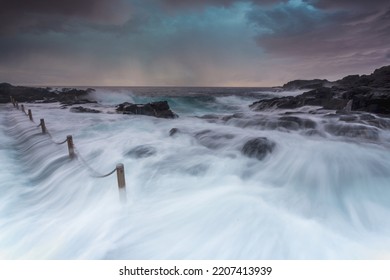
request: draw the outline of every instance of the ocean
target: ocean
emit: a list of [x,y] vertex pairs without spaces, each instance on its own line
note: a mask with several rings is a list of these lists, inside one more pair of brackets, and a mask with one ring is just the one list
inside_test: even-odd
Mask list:
[[[206,88],[135,87],[131,88],[99,88],[89,97],[99,102],[82,106],[99,110],[103,113],[74,113],[56,103],[24,103],[25,107],[33,112],[34,122],[10,104],[0,104],[0,259],[292,259],[390,259],[390,131],[386,126],[388,119],[378,117],[376,124],[368,118],[339,118],[335,112],[308,106],[293,110],[272,109],[258,112],[250,110],[249,105],[258,100],[280,96],[300,94],[304,91],[287,92],[270,88]],[[115,113],[115,105],[124,102],[144,103],[166,100],[179,118],[165,119],[139,115],[124,115]],[[121,203],[115,174],[104,178],[94,176],[112,171],[118,163],[124,164],[126,181],[126,203]],[[245,144],[254,139],[268,139],[273,147],[260,157],[243,152]],[[67,135],[72,135],[78,158],[70,159],[66,145],[55,144],[65,140]],[[43,117],[50,135],[42,133],[38,124]]]

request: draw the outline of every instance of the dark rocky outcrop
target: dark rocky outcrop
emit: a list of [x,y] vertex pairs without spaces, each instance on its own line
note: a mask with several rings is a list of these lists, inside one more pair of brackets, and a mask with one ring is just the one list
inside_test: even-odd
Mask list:
[[323,87],[328,85],[332,83],[325,79],[321,80],[322,79],[314,79],[312,80],[297,80],[291,81],[283,85],[282,88],[285,90],[293,90],[310,89],[314,89]]
[[176,114],[171,111],[167,101],[157,101],[159,102],[155,102],[144,104],[135,104],[127,102],[118,105],[116,111],[125,114],[144,115],[156,117],[161,118],[176,118],[177,116]]
[[351,75],[347,76],[342,79],[335,82],[338,87],[345,88],[367,87],[376,88],[390,88],[390,66],[385,66],[375,70],[372,74],[368,75]]
[[0,103],[6,103],[10,102],[10,96],[12,96],[16,101],[21,102],[35,102],[46,103],[61,102],[61,104],[70,105],[79,104],[92,103],[95,101],[90,101],[85,97],[91,92],[95,90],[91,89],[85,89],[64,88],[60,90],[54,90],[50,88],[31,87],[17,86],[13,86],[7,83],[0,83]]
[[72,112],[77,113],[101,113],[101,111],[89,108],[81,107],[83,106],[79,106],[77,107],[73,107],[69,110]]
[[241,152],[245,155],[251,158],[255,158],[259,160],[263,160],[268,154],[272,153],[276,145],[273,141],[270,140],[265,137],[259,137],[250,140],[246,142],[242,148]]
[[308,105],[313,106],[320,106],[325,109],[336,110],[342,110],[347,104],[349,100],[339,97],[339,93],[330,88],[326,88],[322,87],[324,88],[320,88],[306,92],[300,95],[294,97],[290,96],[265,100],[261,100],[253,103],[250,108],[256,111],[272,108],[287,109],[292,109]]
[[[308,105],[315,106],[319,106],[326,110],[362,111],[379,114],[390,115],[390,66],[386,66],[375,70],[371,75],[351,75],[337,81],[331,83],[325,80],[311,80],[317,85],[323,84],[317,88],[306,92],[300,95],[294,97],[290,96],[257,101],[250,105],[251,109],[257,111],[268,109],[292,109]],[[290,89],[295,86],[299,88],[311,83],[308,81],[298,81],[288,82],[283,88]],[[331,87],[326,87],[330,84],[334,85]]]

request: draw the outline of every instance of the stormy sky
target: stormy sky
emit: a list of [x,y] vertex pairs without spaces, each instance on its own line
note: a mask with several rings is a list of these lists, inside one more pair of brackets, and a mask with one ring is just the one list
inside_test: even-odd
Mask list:
[[151,85],[170,86],[270,86],[279,85],[293,79],[326,78],[332,81],[348,74],[371,73],[375,68],[390,64],[390,2],[386,0],[241,0],[69,0],[65,1],[45,0],[0,0],[0,82],[5,81],[19,85],[52,85],[123,86]]

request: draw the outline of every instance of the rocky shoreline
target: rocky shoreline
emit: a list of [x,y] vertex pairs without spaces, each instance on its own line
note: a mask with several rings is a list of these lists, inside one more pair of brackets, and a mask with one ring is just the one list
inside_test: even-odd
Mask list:
[[34,87],[16,86],[6,83],[0,83],[0,103],[10,103],[10,96],[14,97],[18,102],[47,103],[52,103],[59,102],[63,105],[68,106],[79,104],[93,103],[97,103],[96,101],[92,101],[87,99],[88,94],[94,91],[94,89],[90,88],[83,90],[84,89],[66,88],[58,89]]
[[[61,108],[67,108],[68,106],[97,103],[97,101],[91,100],[89,99],[88,94],[96,91],[92,88],[84,89],[67,88],[57,89],[33,87],[16,86],[6,83],[0,83],[0,103],[10,103],[10,95],[19,103],[25,102],[32,103],[54,103],[58,102],[62,105]],[[160,118],[174,118],[179,117],[170,109],[167,101],[161,101],[142,104],[136,104],[125,102],[116,106],[116,111],[123,114],[144,115]],[[101,111],[81,106],[70,107],[70,111],[74,113],[101,113]]]
[[[351,75],[337,81],[332,82],[323,79],[305,80],[297,80],[289,82],[281,87],[282,91],[301,90],[309,90],[297,96],[286,96],[260,100],[255,102],[248,107],[254,111],[264,111],[276,109],[294,109],[306,106],[318,106],[322,109],[329,110],[336,110],[336,113],[365,112],[377,114],[385,117],[390,116],[390,66],[385,66],[375,70],[371,75]],[[0,103],[9,103],[11,95],[19,102],[49,103],[58,102],[65,108],[69,106],[93,103],[98,103],[88,98],[88,94],[94,91],[94,88],[83,89],[67,88],[57,89],[33,87],[16,86],[6,83],[0,83]],[[116,106],[117,113],[137,115],[144,115],[162,118],[175,118],[179,116],[172,112],[167,101],[160,101],[144,104],[134,104],[126,102]],[[77,113],[99,113],[100,111],[79,106],[71,108],[71,111]]]
[[305,106],[319,106],[323,109],[332,110],[341,110],[346,112],[355,111],[360,111],[384,115],[390,115],[390,66],[386,66],[375,70],[371,75],[353,75],[345,77],[342,79],[334,82],[330,82],[326,80],[296,80],[283,85],[283,90],[293,90],[312,89],[297,96],[289,96],[257,101],[250,105],[250,108],[255,111],[261,111],[269,109],[294,109]]

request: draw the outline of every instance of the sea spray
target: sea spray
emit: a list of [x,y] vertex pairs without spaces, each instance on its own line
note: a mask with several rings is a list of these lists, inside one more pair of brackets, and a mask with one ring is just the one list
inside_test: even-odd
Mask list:
[[[76,114],[60,108],[59,104],[26,104],[26,108],[32,109],[36,119],[45,118],[47,127],[54,139],[59,141],[71,134],[78,152],[96,169],[102,173],[112,170],[118,162],[125,165],[128,204],[120,204],[115,176],[102,179],[93,178],[80,161],[67,159],[67,147],[55,145],[26,116],[9,105],[1,105],[0,124],[1,149],[0,242],[0,257],[6,259],[260,259],[355,259],[380,258],[390,253],[390,223],[387,218],[390,213],[390,173],[389,130],[378,128],[378,137],[374,139],[333,134],[324,127],[333,120],[327,111],[310,114],[315,108],[310,107],[298,110],[292,115],[312,120],[315,124],[314,128],[288,124],[282,118],[288,110],[253,112],[247,106],[259,96],[266,98],[270,93],[257,93],[252,96],[235,95],[200,97],[196,95],[184,96],[161,96],[139,95],[126,91],[126,94],[104,92],[97,107],[103,107],[108,112],[114,112],[114,105],[119,101],[137,102],[137,98],[150,102],[160,99],[169,99],[172,110],[179,114],[179,118],[171,120],[150,117],[113,114]],[[257,138],[266,138],[276,144],[273,150],[263,158],[250,157],[241,152],[246,142]],[[146,156],[136,156],[131,152],[145,146],[153,151]],[[173,136],[168,133],[173,127],[178,130]]]

